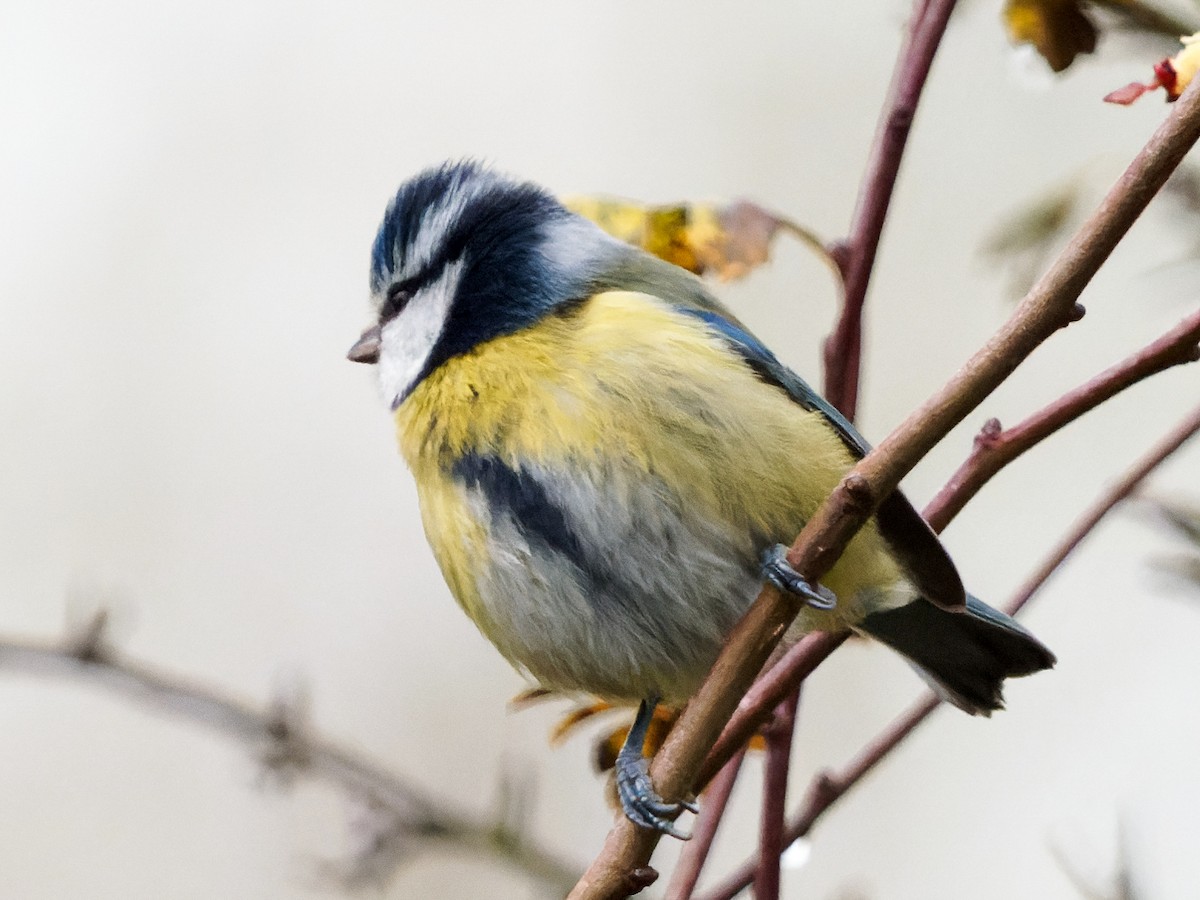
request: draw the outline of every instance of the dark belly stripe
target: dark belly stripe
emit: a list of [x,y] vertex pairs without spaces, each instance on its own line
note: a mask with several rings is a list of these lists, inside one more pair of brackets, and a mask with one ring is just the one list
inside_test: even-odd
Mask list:
[[563,556],[594,584],[596,574],[578,537],[571,528],[563,511],[549,496],[543,484],[529,473],[513,469],[494,456],[467,453],[454,464],[454,473],[468,488],[480,490],[486,497],[493,517],[506,514],[530,543]]

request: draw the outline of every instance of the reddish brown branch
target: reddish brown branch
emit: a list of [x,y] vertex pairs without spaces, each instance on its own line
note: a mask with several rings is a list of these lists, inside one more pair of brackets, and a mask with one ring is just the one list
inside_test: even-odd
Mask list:
[[[984,434],[977,438],[975,450],[922,513],[936,531],[942,531],[980,488],[1007,464],[1057,430],[1138,381],[1172,366],[1196,360],[1200,329],[1199,312],[1137,352],[1003,433],[986,425]],[[699,782],[706,783],[735,748],[743,745],[776,706],[790,692],[845,639],[846,635],[811,635],[788,652],[781,661],[762,676],[747,693],[705,763]]]
[[666,894],[666,900],[690,900],[720,825],[731,794],[737,780],[746,752],[744,747],[733,755],[717,775],[703,794],[703,803],[691,839],[686,845],[678,861]]
[[[788,563],[812,583],[828,570],[883,497],[895,489],[901,477],[1017,367],[1038,345],[1071,319],[1076,299],[1131,225],[1200,136],[1200,88],[1191,84],[1107,196],[997,334],[939,391],[850,472],[805,527],[788,554]],[[653,781],[662,796],[676,800],[692,790],[707,752],[797,612],[795,601],[766,586],[730,635],[708,678],[684,711],[650,768]],[[610,833],[604,848],[572,892],[571,898],[622,898],[646,885],[645,870],[660,834],[641,829],[621,817]]]
[[[1172,366],[1196,360],[1200,329],[1200,313],[1196,313],[1142,349],[1003,433],[988,427],[987,434],[977,439],[976,449],[922,513],[936,531],[942,531],[980,488],[1007,464],[1057,430],[1138,381]],[[845,640],[846,636],[812,634],[793,648],[755,683],[743,700],[706,761],[699,783],[706,783],[735,748],[743,745],[782,699]]]
[[1001,431],[998,421],[990,420],[976,437],[973,451],[924,511],[934,530],[941,530],[998,471],[1045,438],[1130,386],[1152,375],[1177,365],[1200,360],[1200,311],[1187,318],[1157,340],[1068,393],[1012,428]]
[[[935,54],[956,0],[921,1],[915,5],[905,46],[899,54],[888,101],[871,150],[849,238],[832,253],[843,281],[844,297],[842,316],[824,348],[825,396],[851,420],[855,417],[861,360],[861,315],[881,233],[914,115]],[[743,715],[723,733],[720,758],[726,759],[734,746],[740,746],[765,716],[765,712],[759,715]],[[805,677],[784,667],[765,688],[772,690],[771,709]],[[790,665],[809,671],[843,641],[844,635],[831,644],[828,639],[807,651],[811,657],[793,655]],[[705,770],[700,783],[706,783],[712,772]]]
[[[1200,407],[1197,407],[1124,474],[1121,479],[1102,495],[1076,523],[1005,607],[1006,613],[1016,614],[1048,580],[1061,564],[1096,527],[1105,516],[1133,493],[1150,474],[1200,430]],[[839,772],[821,774],[811,783],[803,807],[788,823],[785,846],[808,834],[823,813],[861,780],[921,724],[941,704],[937,697],[930,693],[887,726],[849,763]],[[703,900],[729,900],[754,880],[759,862],[751,858]]]
[[924,0],[915,6],[905,46],[900,53],[889,91],[889,97],[875,135],[848,238],[832,252],[841,269],[845,290],[841,316],[825,345],[825,397],[851,420],[855,418],[861,362],[862,312],[886,216],[919,99],[943,33],[955,4],[955,0]]
[[[921,0],[915,3],[906,41],[898,56],[886,104],[872,145],[848,239],[830,251],[829,255],[836,263],[843,289],[842,315],[824,346],[825,397],[851,421],[855,419],[861,368],[862,312],[880,238],[906,144],[923,88],[956,0]],[[780,778],[786,783],[788,762],[785,758]],[[764,896],[764,887],[757,892]]]
[[[750,689],[704,765],[701,783],[760,726],[778,699],[794,688],[845,640],[846,635],[812,634],[804,639]],[[909,712],[897,719],[838,776],[824,774],[809,787],[809,799],[802,814],[795,818],[788,831],[802,837],[824,810],[856,783],[940,704],[931,693]],[[1198,428],[1193,416],[1160,443],[1087,513],[1006,608],[1014,615],[1086,534]],[[1089,397],[1106,399],[1116,393],[1107,388],[1119,382],[1124,388],[1147,375],[1194,358],[1198,314],[1087,384]],[[1060,400],[1031,417],[1011,433],[1038,436],[1036,440],[1022,440],[1021,453],[1057,427],[1067,423],[1060,414],[1063,409],[1077,409],[1076,415],[1094,407],[1100,400],[1085,404]],[[971,483],[960,479],[953,485],[947,485],[923,512],[939,532],[962,507],[955,492],[972,489]],[[725,889],[745,885],[754,865],[748,864],[726,882]],[[1081,388],[1066,397],[1082,397],[1085,393]],[[711,900],[727,895],[717,892]],[[1145,367],[1145,373],[1135,377]]]
[[759,862],[755,878],[755,900],[778,900],[780,892],[780,858],[785,848],[784,837],[784,824],[786,808],[786,792],[793,737],[800,694],[796,690],[778,705],[774,719],[764,731],[766,743],[760,825]]
[[1133,493],[1149,474],[1200,430],[1200,405],[1164,437],[1116,483],[1090,507],[1056,549],[1028,579],[1005,609],[1010,614],[1015,614],[1025,605],[1076,547],[1099,523],[1109,511]]
[[[844,794],[864,777],[867,773],[941,704],[937,697],[930,693],[908,712],[897,718],[869,744],[839,773],[822,772],[810,784],[801,811],[789,821],[785,836],[787,845],[807,835],[819,817]],[[732,873],[702,900],[730,900],[753,882],[757,868],[757,859],[751,859]]]
[[783,658],[760,677],[746,693],[706,759],[697,782],[703,785],[722,767],[727,759],[748,741],[778,704],[798,687],[809,674],[849,637],[848,633],[834,633],[816,632],[806,636],[786,653]]

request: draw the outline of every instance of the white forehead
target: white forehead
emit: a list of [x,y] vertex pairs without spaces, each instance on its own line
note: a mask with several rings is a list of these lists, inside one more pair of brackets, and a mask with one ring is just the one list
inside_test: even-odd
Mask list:
[[434,259],[449,230],[471,204],[481,196],[493,190],[504,180],[492,172],[474,170],[463,177],[455,179],[447,188],[424,212],[415,233],[403,249],[403,263],[396,277],[400,281],[421,274]]

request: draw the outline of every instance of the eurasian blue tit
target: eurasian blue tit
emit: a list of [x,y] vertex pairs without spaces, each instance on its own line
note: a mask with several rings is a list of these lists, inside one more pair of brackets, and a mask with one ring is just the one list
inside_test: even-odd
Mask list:
[[651,787],[641,744],[656,702],[681,707],[700,685],[730,630],[768,578],[806,601],[793,632],[852,628],[898,650],[949,703],[984,716],[1002,705],[1001,682],[1053,666],[1052,653],[1014,620],[965,594],[956,569],[930,528],[898,491],[886,500],[819,586],[807,586],[786,564],[784,549],[869,445],[851,424],[782,363],[693,275],[612,238],[536,185],[508,178],[469,161],[429,169],[402,185],[388,206],[372,249],[370,287],[377,319],[350,351],[349,359],[374,365],[397,426],[400,449],[416,480],[424,529],[449,588],[466,613],[511,663],[544,687],[641,705],[617,766],[618,794],[634,823],[672,833],[679,805],[662,802]]

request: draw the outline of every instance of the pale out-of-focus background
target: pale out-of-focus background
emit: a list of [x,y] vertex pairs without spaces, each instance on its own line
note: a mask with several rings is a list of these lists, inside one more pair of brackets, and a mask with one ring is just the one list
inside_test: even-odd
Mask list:
[[[401,179],[445,157],[477,156],[563,192],[604,192],[654,201],[751,197],[833,237],[845,228],[908,5],[887,3],[155,3],[6,3],[0,60],[0,634],[52,637],[99,605],[112,608],[114,636],[128,652],[264,704],[279,687],[308,684],[317,726],[481,817],[492,808],[504,773],[525,772],[533,789],[531,835],[582,866],[599,847],[611,821],[582,736],[553,751],[544,739],[561,706],[510,714],[505,703],[524,686],[452,603],[422,538],[412,488],[368,372],[342,358],[366,320],[367,250],[387,198]],[[1040,597],[1026,620],[1061,656],[1057,671],[1009,686],[1010,710],[986,722],[945,710],[820,825],[807,864],[785,873],[789,897],[992,898],[1073,896],[1055,853],[1101,884],[1116,863],[1118,822],[1146,898],[1193,898],[1200,878],[1196,823],[1200,604],[1168,589],[1147,564],[1165,538],[1127,513],[1107,523]],[[336,789],[257,790],[258,768],[242,746],[177,718],[155,716],[91,685],[0,672],[0,896],[27,898],[332,898],[341,894],[315,872],[348,849],[350,804]],[[1055,82],[1006,46],[995,3],[974,0],[953,21],[918,120],[872,291],[862,429],[876,440],[936,388],[1007,314],[1008,280],[978,254],[1000,217],[1081,169],[1102,185],[1117,172],[1165,113],[1158,96],[1125,110],[1100,103],[1106,91],[1148,74],[1155,51],[1109,50]],[[1196,369],[1175,371],[1125,395],[1006,471],[950,529],[946,539],[975,593],[1002,603],[1087,502],[1196,400]],[[1186,242],[1164,215],[1142,222],[1085,297],[1089,316],[1048,345],[907,480],[919,506],[969,450],[971,432],[990,414],[1010,423],[1166,329],[1190,308],[1196,270],[1170,265]],[[906,666],[877,647],[850,646],[811,679],[802,710],[793,785],[797,794],[817,767],[841,762],[919,690]],[[832,319],[834,294],[825,269],[797,245],[779,244],[774,264],[723,294],[799,371],[819,381],[817,345]],[[418,853],[383,897],[537,897],[528,879],[469,857]],[[719,845],[713,871],[726,870],[752,846],[758,762],[751,762]],[[1197,490],[1195,447],[1154,479],[1167,495]]]

